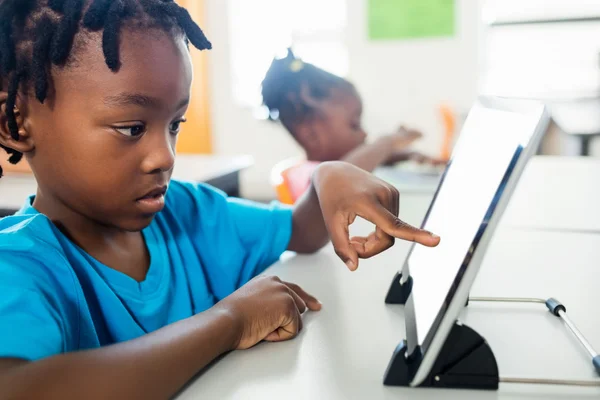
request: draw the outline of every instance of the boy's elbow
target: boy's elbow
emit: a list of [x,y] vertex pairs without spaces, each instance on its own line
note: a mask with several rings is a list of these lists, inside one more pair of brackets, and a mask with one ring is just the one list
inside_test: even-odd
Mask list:
[[319,251],[329,243],[329,238],[325,238],[317,239],[316,238],[313,240],[307,241],[297,252],[301,254],[313,254]]

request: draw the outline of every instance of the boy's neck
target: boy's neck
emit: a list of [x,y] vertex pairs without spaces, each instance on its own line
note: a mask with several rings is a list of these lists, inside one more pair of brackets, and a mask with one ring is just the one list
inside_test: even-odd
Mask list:
[[74,243],[90,254],[101,252],[110,252],[111,249],[127,247],[135,242],[139,243],[140,238],[144,239],[141,232],[129,232],[103,224],[77,212],[69,207],[61,201],[51,196],[45,196],[39,189],[32,206],[38,211],[48,217],[57,228]]
[[[143,280],[147,271],[149,263],[149,256],[143,236],[141,232],[129,232],[102,224],[81,214],[70,208],[58,199],[45,196],[38,190],[33,205],[36,210],[47,216],[64,235],[90,255],[107,266],[124,273],[139,281]],[[128,267],[125,271],[122,267],[136,265],[133,271]]]

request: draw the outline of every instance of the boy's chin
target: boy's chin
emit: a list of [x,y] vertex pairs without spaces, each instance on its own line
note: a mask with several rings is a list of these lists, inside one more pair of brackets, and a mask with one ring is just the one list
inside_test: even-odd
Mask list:
[[138,232],[143,230],[149,226],[155,218],[156,214],[152,214],[150,215],[143,215],[133,219],[127,221],[123,221],[123,222],[119,224],[119,228],[125,231],[132,232]]

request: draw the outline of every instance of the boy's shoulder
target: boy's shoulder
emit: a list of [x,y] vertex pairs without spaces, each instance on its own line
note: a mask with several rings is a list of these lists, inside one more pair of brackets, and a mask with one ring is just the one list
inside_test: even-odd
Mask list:
[[60,271],[64,269],[60,266],[66,265],[66,261],[61,252],[59,242],[48,218],[40,214],[19,214],[0,219],[0,284],[8,284],[26,289],[37,290],[41,286],[45,286]]
[[6,255],[6,252],[23,252],[34,251],[40,247],[50,246],[52,247],[55,236],[51,223],[48,218],[41,214],[19,214],[6,217],[0,219],[0,252]]

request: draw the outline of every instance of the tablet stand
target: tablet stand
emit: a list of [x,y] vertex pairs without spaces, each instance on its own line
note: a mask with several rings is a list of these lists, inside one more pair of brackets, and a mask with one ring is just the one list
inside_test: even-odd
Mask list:
[[413,280],[410,275],[405,283],[401,283],[402,276],[403,276],[402,272],[397,272],[394,277],[392,281],[385,300],[385,304],[398,304],[405,305],[412,290]]
[[[472,329],[456,321],[447,338],[428,376],[418,387],[426,387],[497,390],[500,382],[511,383],[565,385],[600,387],[600,381],[596,380],[583,381],[579,380],[550,379],[536,378],[500,378],[496,359],[489,345],[482,336]],[[404,339],[395,350],[386,370],[384,378],[384,384],[390,386],[410,386],[422,360],[422,351],[418,346],[411,356],[407,356],[407,343]],[[596,371],[600,376],[600,356],[567,316],[565,306],[555,299],[518,298],[474,297],[470,301],[481,302],[539,303],[545,304],[548,310],[554,315],[561,318],[591,356],[593,365]],[[386,299],[397,300],[398,294],[408,290],[402,288],[412,287],[412,280],[409,278],[404,285],[400,285],[401,273],[397,273]]]
[[[456,322],[445,342],[429,375],[419,387],[478,389],[494,390],[498,389],[499,375],[496,359],[488,343],[477,332],[465,325]],[[390,386],[409,386],[415,375],[421,362],[421,352],[419,348],[413,353],[419,355],[407,357],[407,344],[404,340],[395,350],[384,377],[384,384]]]

